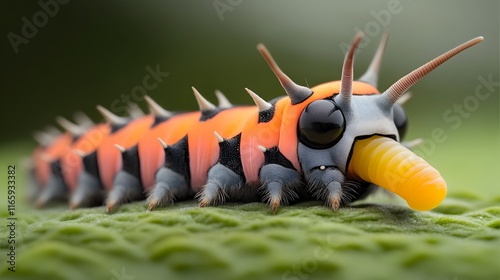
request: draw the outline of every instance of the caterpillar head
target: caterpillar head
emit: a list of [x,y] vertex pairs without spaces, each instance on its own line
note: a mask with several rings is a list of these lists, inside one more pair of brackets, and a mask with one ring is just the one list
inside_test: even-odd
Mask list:
[[[308,89],[303,87],[286,90],[292,105],[301,103],[303,107],[297,123],[298,147],[298,158],[308,184],[318,185],[326,189],[339,188],[344,182],[346,176],[352,179],[373,183],[403,197],[413,209],[428,210],[434,208],[443,200],[446,193],[446,183],[434,168],[399,143],[406,130],[406,115],[400,106],[396,103],[410,87],[441,64],[462,51],[482,41],[482,37],[475,38],[433,59],[400,79],[380,94],[376,88],[379,65],[388,35],[385,35],[367,72],[357,81],[353,81],[353,60],[355,51],[363,35],[358,33],[344,61],[341,81],[331,82]],[[338,181],[336,185],[330,184],[328,180]]]

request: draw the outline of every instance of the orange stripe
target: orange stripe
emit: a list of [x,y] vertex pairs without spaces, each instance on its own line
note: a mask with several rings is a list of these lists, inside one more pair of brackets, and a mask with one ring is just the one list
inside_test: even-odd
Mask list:
[[37,149],[33,155],[34,157],[36,170],[35,172],[40,184],[43,189],[48,181],[51,172],[51,168],[50,163],[42,159],[42,155],[52,160],[60,159],[63,155],[69,151],[73,138],[70,133],[64,133],[55,139],[47,148]]
[[[191,128],[200,118],[200,112],[194,112],[177,115],[159,124],[145,134],[140,140],[138,146],[138,151],[140,159],[140,166],[142,183],[145,189],[148,190],[154,185],[154,177],[156,172],[165,162],[165,153],[157,138],[161,138],[168,145],[173,145],[183,138]],[[173,161],[177,159],[169,159]]]
[[279,141],[281,122],[281,117],[283,113],[283,106],[276,106],[273,118],[270,122],[258,123],[258,114],[257,110],[249,116],[248,120],[243,130],[241,139],[240,152],[243,169],[247,183],[256,185],[260,183],[259,176],[259,172],[265,160],[263,152],[258,149],[259,145],[269,148],[277,146]]
[[114,177],[121,168],[122,161],[121,154],[114,145],[118,144],[128,149],[138,143],[141,136],[149,130],[154,121],[154,117],[151,114],[137,119],[133,120],[124,127],[104,139],[102,145],[98,148],[97,153],[98,165],[102,183],[107,190],[111,189],[112,187]]
[[70,190],[74,190],[76,188],[79,174],[83,169],[83,161],[81,157],[73,152],[74,149],[81,151],[85,154],[91,153],[97,150],[98,147],[102,144],[103,140],[110,132],[110,128],[109,124],[99,124],[90,129],[81,136],[79,137],[77,141],[72,144],[71,148],[61,159],[61,164],[62,172],[64,179]]
[[217,162],[219,155],[219,147],[213,132],[216,131],[224,138],[231,138],[241,133],[243,128],[249,117],[256,113],[257,108],[254,106],[250,107],[247,106],[228,109],[222,111],[212,118],[203,122],[199,122],[192,127],[188,134],[188,142],[190,161],[191,185],[194,191],[199,191],[206,182],[208,169]]
[[41,159],[42,155],[44,152],[45,148],[40,146],[34,150],[34,151],[32,155],[32,159],[35,165],[35,174],[38,184],[43,188],[47,184],[49,175],[50,175],[50,165],[46,162]]

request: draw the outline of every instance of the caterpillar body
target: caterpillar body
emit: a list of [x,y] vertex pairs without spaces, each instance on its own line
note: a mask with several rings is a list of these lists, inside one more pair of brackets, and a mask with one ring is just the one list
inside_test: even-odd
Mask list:
[[326,83],[310,88],[298,85],[282,72],[265,47],[259,43],[258,48],[283,87],[287,95],[268,102],[249,89],[246,89],[256,106],[233,106],[221,92],[216,92],[219,102],[218,107],[208,101],[193,87],[193,91],[199,105],[199,112],[173,113],[165,110],[149,97],[145,97],[151,112],[145,116],[132,106],[130,117],[118,117],[103,107],[97,106],[107,122],[96,125],[82,114],[75,117],[76,124],[60,117],[56,120],[68,132],[61,134],[50,132],[39,132],[36,137],[40,145],[33,153],[33,183],[37,186],[36,205],[42,206],[53,200],[62,199],[69,200],[70,208],[85,207],[105,204],[108,212],[125,202],[147,199],[148,209],[186,199],[197,197],[200,206],[214,205],[228,200],[239,201],[263,200],[269,204],[274,213],[280,205],[308,196],[322,200],[333,209],[365,196],[379,186],[400,196],[407,201],[411,208],[424,211],[436,207],[446,196],[446,183],[437,170],[408,149],[414,142],[400,143],[406,131],[406,114],[399,104],[409,95],[402,95],[416,82],[448,59],[483,40],[481,36],[464,43],[437,57],[403,77],[383,92],[377,90],[378,72],[388,35],[384,35],[368,70],[357,81],[353,81],[353,63],[355,51],[363,35],[357,33],[344,61],[341,80]]

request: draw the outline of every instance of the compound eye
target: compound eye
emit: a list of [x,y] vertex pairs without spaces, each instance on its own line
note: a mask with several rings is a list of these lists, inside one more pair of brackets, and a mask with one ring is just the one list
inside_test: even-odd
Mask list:
[[345,119],[343,114],[333,101],[329,100],[318,100],[309,104],[302,113],[299,120],[298,129],[299,138],[301,142],[311,148],[318,149],[322,149],[330,147],[337,143],[340,140],[345,129]]
[[396,103],[396,104],[393,105],[393,119],[399,135],[399,139],[402,140],[405,136],[407,131],[408,121],[407,115],[402,107]]

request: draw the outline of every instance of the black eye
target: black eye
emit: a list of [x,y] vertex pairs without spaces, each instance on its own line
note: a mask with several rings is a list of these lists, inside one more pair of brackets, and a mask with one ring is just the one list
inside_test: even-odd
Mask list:
[[407,115],[402,107],[396,103],[396,104],[393,105],[393,119],[398,131],[399,137],[401,141],[405,136],[407,131],[408,121]]
[[311,148],[318,149],[322,149],[330,147],[337,143],[340,140],[345,129],[345,119],[341,111],[332,100],[318,100],[309,104],[302,113],[299,120],[298,131],[300,141]]

